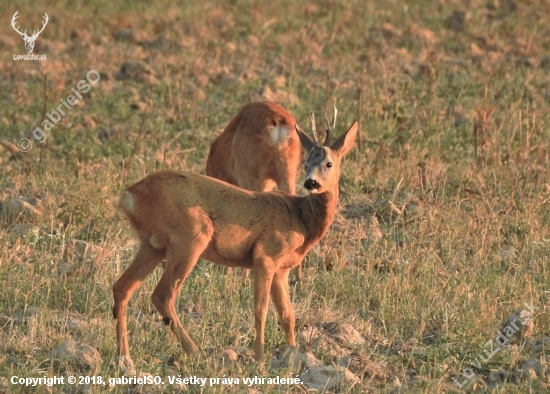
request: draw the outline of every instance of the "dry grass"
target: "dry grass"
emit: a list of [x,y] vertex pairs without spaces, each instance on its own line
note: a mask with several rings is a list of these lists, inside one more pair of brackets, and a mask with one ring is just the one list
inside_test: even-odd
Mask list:
[[[0,202],[0,376],[38,376],[77,372],[77,366],[52,360],[54,347],[68,338],[97,348],[103,360],[97,375],[117,377],[110,365],[115,355],[111,286],[132,258],[136,245],[127,223],[113,210],[121,189],[157,168],[172,168],[203,173],[208,145],[244,104],[257,99],[273,99],[292,111],[304,129],[311,109],[320,115],[335,102],[340,111],[339,132],[360,117],[362,133],[360,145],[343,164],[339,215],[325,239],[307,257],[304,288],[292,295],[300,327],[333,321],[348,322],[369,339],[354,362],[363,370],[357,392],[459,392],[451,377],[462,381],[461,372],[483,352],[486,341],[495,337],[503,321],[527,302],[537,306],[533,337],[541,341],[550,326],[548,311],[550,232],[549,129],[550,12],[545,1],[391,1],[248,2],[242,1],[186,2],[182,7],[165,0],[154,6],[139,2],[118,7],[102,0],[87,2],[43,2],[36,6],[0,4],[4,20],[0,27],[0,140]],[[253,337],[252,290],[205,261],[197,266],[179,296],[179,307],[192,337],[204,352],[186,357],[167,332],[148,298],[161,272],[157,269],[132,298],[129,315],[131,350],[139,371],[155,375],[244,376],[256,374],[253,363],[228,367],[220,360],[223,349],[231,345],[250,347]],[[533,340],[523,339],[473,370],[480,376],[463,389],[479,392],[544,392],[550,383],[544,372],[532,379],[504,379],[496,386],[490,371],[512,371],[528,359],[548,356],[548,349],[533,350]],[[21,137],[29,137],[46,112],[53,110],[92,68],[101,72],[101,80],[47,135],[47,141],[22,154],[12,148]],[[6,21],[19,8],[23,29],[38,25],[45,11],[51,21],[36,42],[35,54],[47,53],[48,61],[14,61],[11,53],[24,54],[23,42]],[[271,310],[266,331],[267,351],[272,352],[285,342]],[[28,392],[0,377],[0,392]],[[217,388],[203,392],[247,392],[245,388]],[[261,393],[277,389],[260,386]]]

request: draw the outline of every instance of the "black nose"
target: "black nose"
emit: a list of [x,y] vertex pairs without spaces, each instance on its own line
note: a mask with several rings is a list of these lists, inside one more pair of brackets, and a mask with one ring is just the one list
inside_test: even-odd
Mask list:
[[318,189],[322,186],[315,180],[311,179],[307,179],[304,184],[304,186],[307,190],[311,190]]

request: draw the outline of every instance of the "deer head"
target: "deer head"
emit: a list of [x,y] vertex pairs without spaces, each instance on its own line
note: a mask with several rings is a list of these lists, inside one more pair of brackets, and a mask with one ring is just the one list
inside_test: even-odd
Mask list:
[[25,42],[25,47],[28,54],[32,53],[35,45],[35,41],[39,34],[43,31],[46,26],[48,22],[49,18],[47,14],[43,15],[45,20],[42,27],[39,31],[35,30],[34,31],[33,35],[29,37],[26,33],[27,30],[21,32],[16,25],[16,20],[19,16],[17,10],[16,13],[13,15],[11,23],[14,30],[19,33]]
[[313,138],[311,138],[298,127],[296,127],[302,145],[309,153],[304,166],[306,173],[306,180],[303,186],[312,193],[319,193],[336,188],[337,191],[338,177],[334,175],[339,173],[340,159],[352,148],[357,134],[358,126],[356,121],[348,131],[332,144],[330,144],[331,136],[336,124],[336,120],[338,111],[334,105],[333,109],[332,122],[326,119],[327,125],[325,142],[321,145],[317,139],[315,118],[312,112],[310,118]]

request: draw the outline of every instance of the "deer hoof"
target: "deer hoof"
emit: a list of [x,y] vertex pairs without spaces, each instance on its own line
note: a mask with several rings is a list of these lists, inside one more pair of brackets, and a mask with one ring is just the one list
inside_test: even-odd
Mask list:
[[136,368],[135,370],[134,364],[130,356],[120,356],[115,358],[114,365],[115,363],[115,368],[119,369],[123,375],[135,375],[136,373]]

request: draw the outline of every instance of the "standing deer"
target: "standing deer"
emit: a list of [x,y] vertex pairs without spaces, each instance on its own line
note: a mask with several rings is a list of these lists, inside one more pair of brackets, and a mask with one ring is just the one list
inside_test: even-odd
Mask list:
[[310,152],[305,162],[306,178],[304,186],[311,193],[304,197],[294,196],[279,192],[255,192],[246,190],[215,179],[196,174],[166,170],[149,175],[123,192],[118,206],[126,215],[139,237],[140,247],[131,264],[113,286],[114,305],[113,314],[116,324],[118,365],[123,368],[132,365],[128,342],[127,319],[127,305],[134,291],[161,260],[166,259],[165,269],[152,295],[152,302],[185,351],[195,353],[198,349],[179,321],[174,304],[179,290],[200,257],[221,265],[254,269],[255,360],[262,360],[264,353],[264,330],[270,294],[279,316],[289,346],[295,346],[295,320],[288,287],[288,274],[291,269],[298,266],[309,251],[325,234],[332,222],[337,209],[340,160],[354,145],[358,127],[357,122],[329,147],[320,145],[315,138],[315,123],[312,115],[313,140],[296,127],[302,145]]
[[12,18],[11,24],[14,30],[21,35],[25,43],[25,46],[27,53],[31,54],[34,48],[36,39],[46,26],[49,20],[48,14],[44,14],[44,20],[42,28],[38,31],[35,29],[33,35],[29,37],[26,33],[27,29],[22,33],[16,25],[16,21],[18,17],[18,11],[16,11]]
[[[251,103],[243,107],[239,113],[232,119],[223,132],[212,143],[206,164],[206,175],[219,179],[239,187],[254,191],[272,191],[276,183],[279,190],[295,196],[295,189],[297,174],[301,156],[300,139],[296,129],[297,124],[293,116],[286,110],[274,102],[265,101]],[[301,264],[296,269],[296,282],[301,283],[303,276]],[[335,126],[337,111],[335,106],[332,125],[328,124],[327,135]],[[247,277],[248,271],[243,276]]]
[[211,176],[240,187],[254,191],[271,191],[276,184],[278,189],[288,194],[295,194],[296,179],[301,157],[300,139],[295,131],[296,122],[293,116],[279,105],[273,102],[266,101],[251,103],[243,107],[239,113],[232,119],[223,132],[212,143],[206,164],[206,175]]

